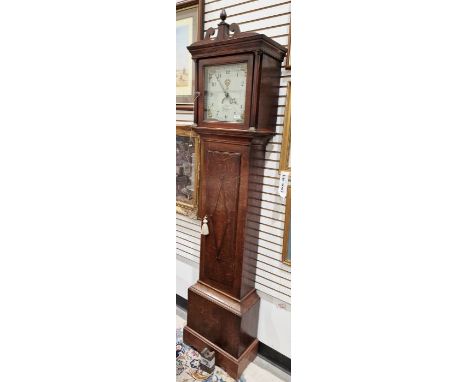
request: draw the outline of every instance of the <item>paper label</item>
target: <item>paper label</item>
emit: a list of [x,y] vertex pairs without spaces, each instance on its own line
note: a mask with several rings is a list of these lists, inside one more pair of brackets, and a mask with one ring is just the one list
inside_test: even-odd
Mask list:
[[287,195],[288,185],[289,172],[286,171],[282,171],[280,174],[279,182],[278,193],[284,201]]

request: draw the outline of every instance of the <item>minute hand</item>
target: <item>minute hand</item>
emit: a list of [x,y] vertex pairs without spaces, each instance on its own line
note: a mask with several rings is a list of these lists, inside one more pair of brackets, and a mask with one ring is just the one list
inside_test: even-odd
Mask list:
[[226,96],[228,96],[228,94],[226,90],[223,86],[221,82],[217,76],[216,77],[216,78],[222,89]]

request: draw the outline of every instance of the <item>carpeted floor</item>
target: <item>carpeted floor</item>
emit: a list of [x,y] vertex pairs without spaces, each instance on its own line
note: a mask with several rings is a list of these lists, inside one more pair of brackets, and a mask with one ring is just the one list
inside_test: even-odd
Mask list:
[[[216,365],[214,375],[209,375],[199,370],[198,369],[201,357],[199,353],[189,346],[183,343],[182,338],[182,329],[176,329],[176,358],[177,378],[177,382],[196,382],[234,382],[236,381]],[[239,382],[246,382],[246,380],[241,376]]]

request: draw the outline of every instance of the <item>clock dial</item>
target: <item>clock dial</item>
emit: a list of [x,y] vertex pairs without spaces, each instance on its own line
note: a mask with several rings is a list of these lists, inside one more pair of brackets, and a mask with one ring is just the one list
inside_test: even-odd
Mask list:
[[237,63],[235,64],[230,64],[205,67],[205,86],[204,119],[208,121],[243,123],[245,114],[245,103],[247,80],[247,63]]

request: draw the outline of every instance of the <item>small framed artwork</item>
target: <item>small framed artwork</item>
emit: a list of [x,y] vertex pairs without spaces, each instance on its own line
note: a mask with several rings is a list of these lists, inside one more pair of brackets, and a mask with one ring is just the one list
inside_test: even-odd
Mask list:
[[176,126],[176,212],[193,218],[197,218],[198,200],[199,168],[200,143],[198,135],[191,131],[190,126]]
[[195,83],[195,67],[187,47],[199,39],[202,33],[203,15],[203,0],[186,0],[176,3],[176,96],[176,109],[183,110],[193,110],[193,106]]
[[291,265],[291,186],[288,186],[288,189],[286,199],[286,207],[283,238],[282,257],[282,262],[288,265]]
[[290,156],[291,144],[291,84],[290,80],[287,84],[287,89],[285,109],[284,118],[283,133],[281,151],[280,155],[279,172],[283,171],[287,171],[291,172],[291,160]]

